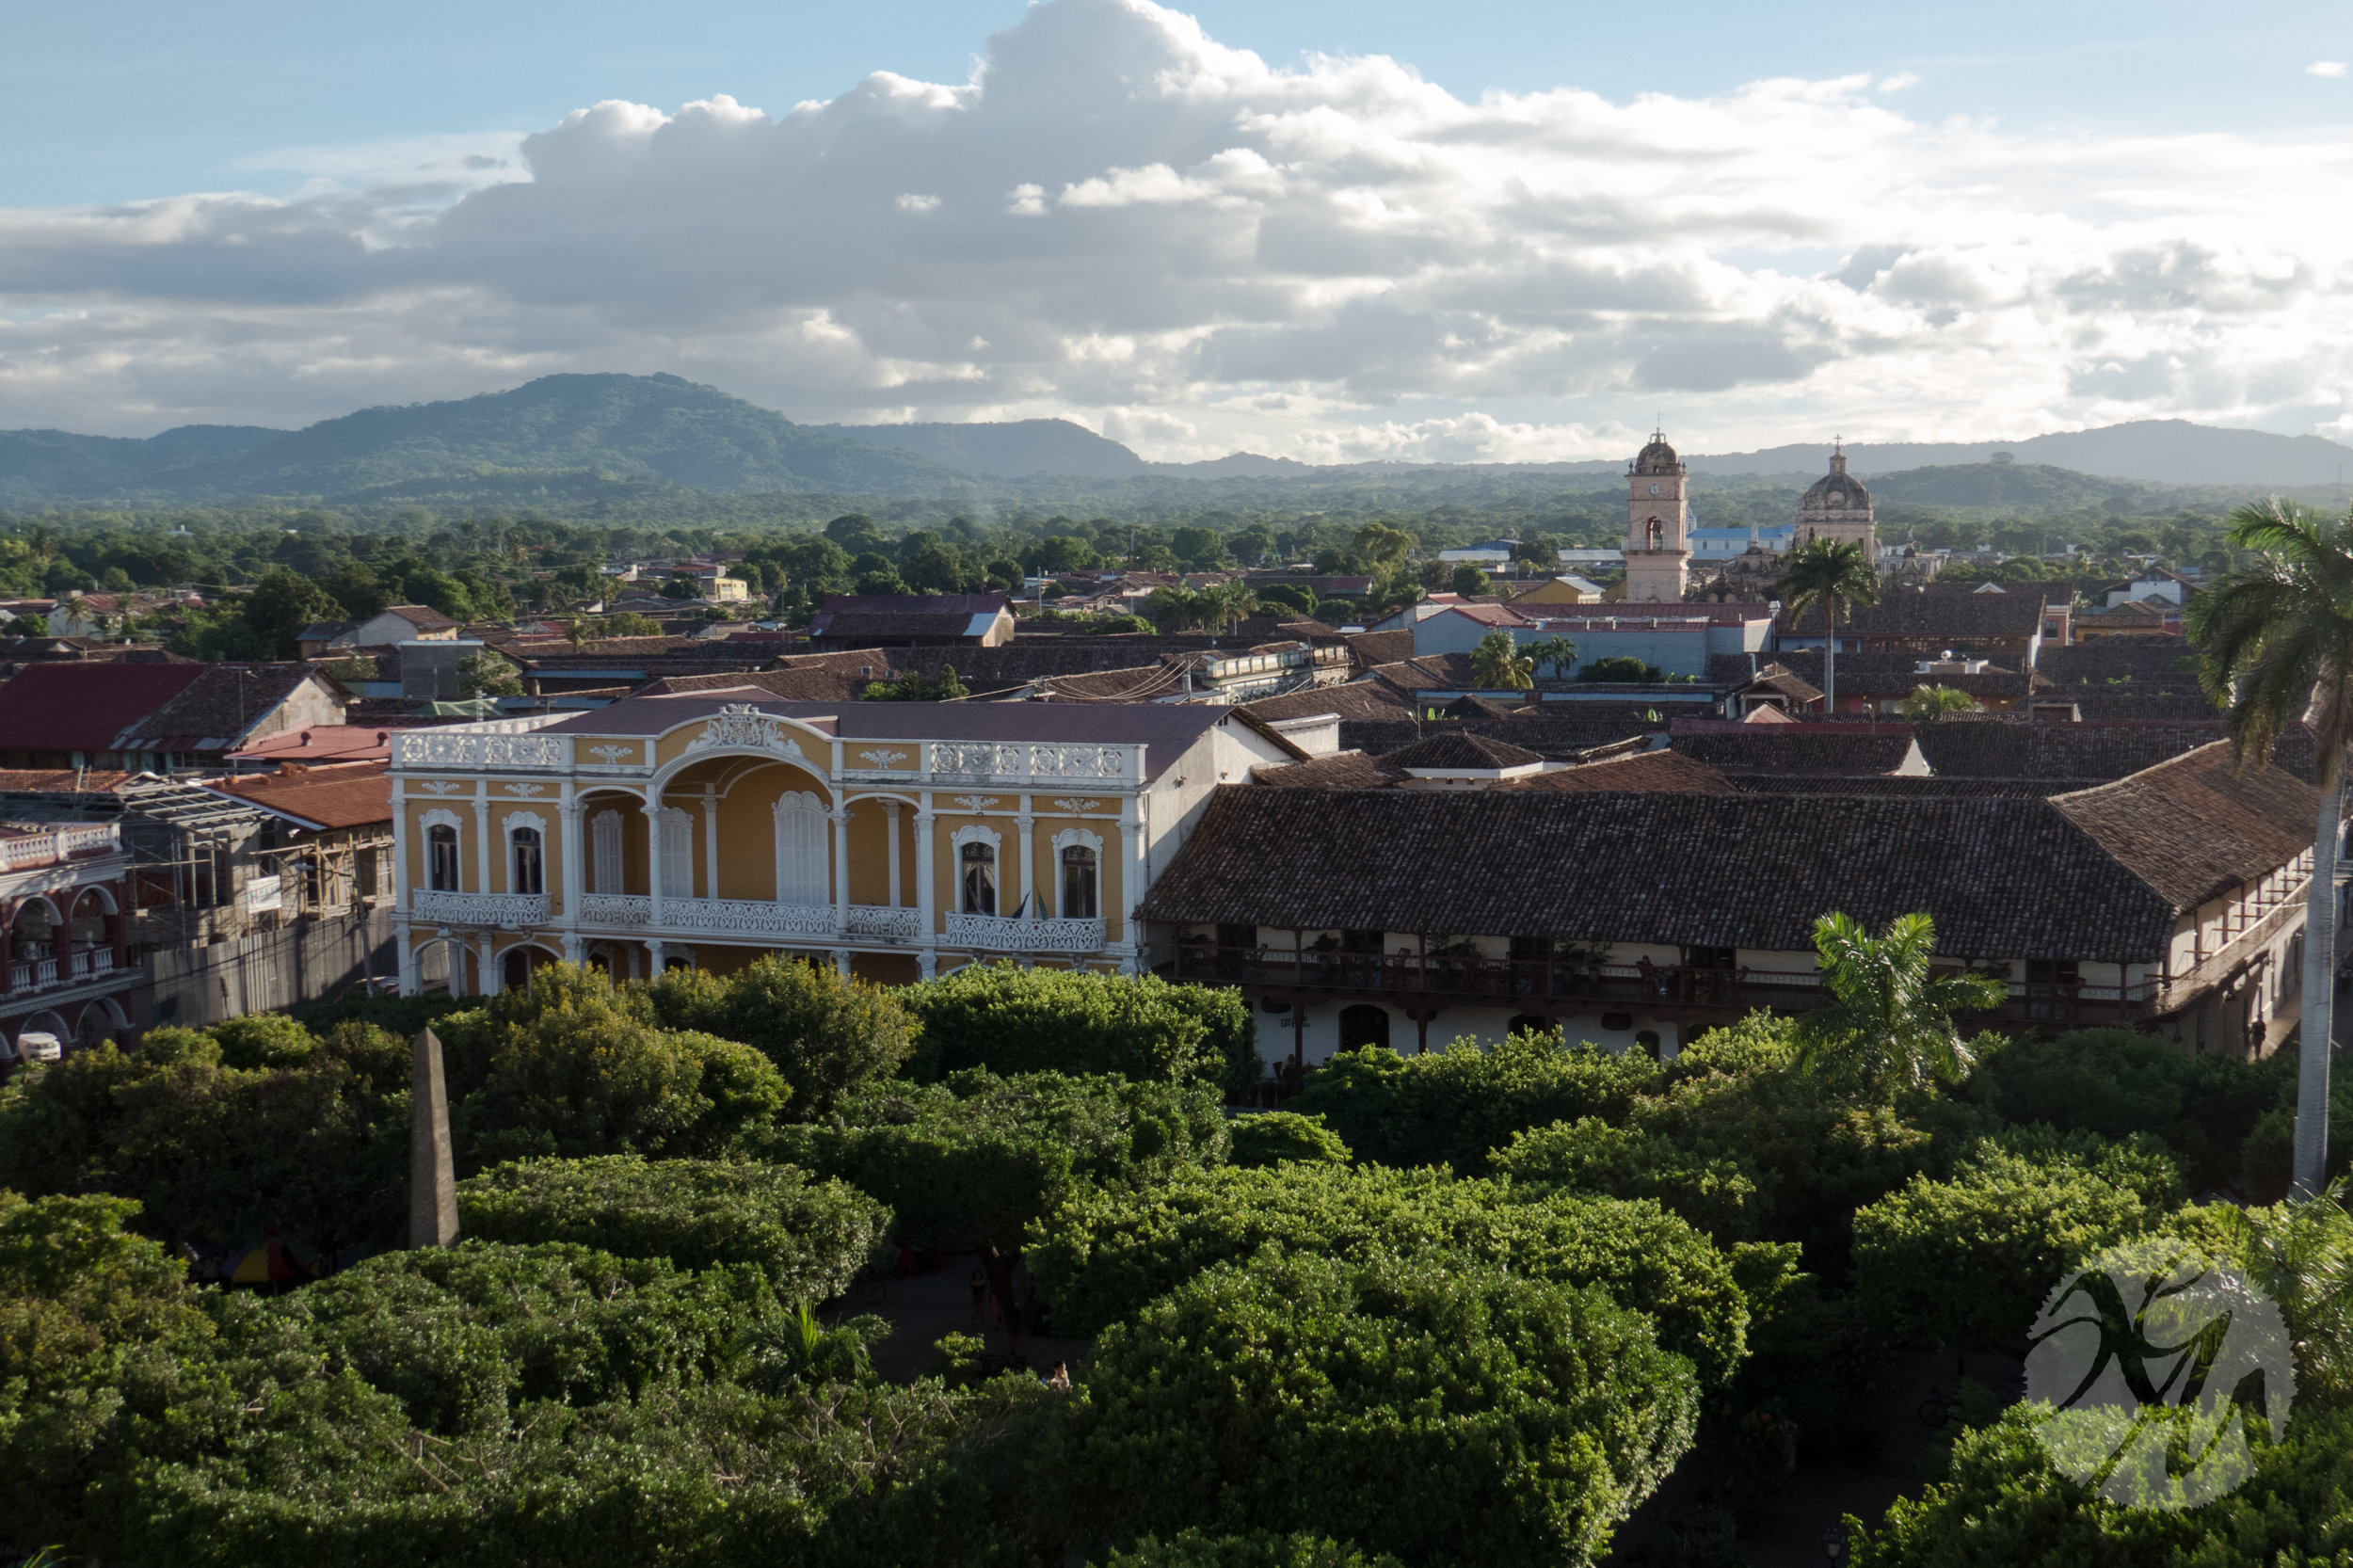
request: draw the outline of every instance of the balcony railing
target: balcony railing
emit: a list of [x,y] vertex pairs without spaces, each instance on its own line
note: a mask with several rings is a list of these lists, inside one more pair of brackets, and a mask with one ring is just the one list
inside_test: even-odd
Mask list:
[[502,894],[411,889],[409,911],[412,920],[428,923],[511,928],[547,923],[551,903],[545,894]]
[[78,856],[116,852],[120,848],[120,824],[113,823],[41,828],[11,827],[0,832],[0,871],[11,871],[60,862]]
[[[1739,1013],[1761,1007],[1790,1013],[1821,1005],[1825,998],[1819,973],[1697,966],[1497,959],[1475,954],[1370,953],[1275,948],[1238,948],[1182,942],[1153,947],[1147,961],[1165,978],[1185,982],[1517,1007],[1531,1012],[1607,1007],[1653,1012],[1668,1009]],[[2131,986],[2010,982],[2004,1005],[1972,1016],[1983,1022],[2105,1022],[2146,1016],[2161,1004],[2162,987],[2152,982]]]
[[10,965],[8,974],[12,994],[84,984],[107,978],[117,971],[114,953],[109,947],[78,951],[66,955],[25,960]]
[[1027,920],[1011,917],[952,913],[946,917],[946,946],[994,952],[1065,953],[1097,952],[1105,945],[1105,922],[1100,919],[1066,919]]
[[762,941],[828,941],[843,936],[869,940],[914,941],[921,936],[921,911],[911,907],[850,905],[846,933],[838,927],[835,905],[785,904],[769,901],[664,898],[659,931],[653,925],[653,902],[648,894],[586,894],[582,901],[581,924],[589,928],[618,927],[648,935],[670,934],[735,936]]

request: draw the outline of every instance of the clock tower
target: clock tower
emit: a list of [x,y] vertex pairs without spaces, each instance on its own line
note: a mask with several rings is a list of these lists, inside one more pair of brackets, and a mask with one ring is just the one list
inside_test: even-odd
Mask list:
[[1626,568],[1625,600],[1629,602],[1683,602],[1689,581],[1687,469],[1661,433],[1657,432],[1638,456],[1629,471],[1629,525],[1625,546]]

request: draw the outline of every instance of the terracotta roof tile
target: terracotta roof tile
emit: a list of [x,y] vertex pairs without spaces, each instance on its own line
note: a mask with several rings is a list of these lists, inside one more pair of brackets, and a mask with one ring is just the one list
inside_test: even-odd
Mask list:
[[186,691],[217,666],[191,664],[59,663],[31,664],[0,686],[0,748],[43,751],[99,751],[115,749],[117,738]]
[[209,787],[216,792],[322,829],[343,829],[392,822],[390,782],[386,764],[361,763],[275,775],[253,776]]

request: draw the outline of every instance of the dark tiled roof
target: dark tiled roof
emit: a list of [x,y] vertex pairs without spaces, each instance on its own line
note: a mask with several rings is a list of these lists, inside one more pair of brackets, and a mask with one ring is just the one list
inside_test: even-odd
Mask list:
[[1913,742],[1909,733],[1827,734],[1807,726],[1752,725],[1737,732],[1678,734],[1672,743],[1674,750],[1725,771],[1827,775],[1883,775],[1895,773],[1909,755]]
[[[1953,639],[1956,643],[1985,637],[2027,637],[2040,631],[2044,608],[2040,595],[2013,593],[1953,595],[1893,589],[1877,605],[1857,607],[1840,629],[1842,636],[1892,636]],[[1818,610],[1794,624],[1785,610],[1775,619],[1776,635],[1821,636],[1823,623]]]
[[[1918,686],[1947,686],[1977,697],[2021,699],[2041,684],[2020,668],[2015,655],[1990,655],[1985,669],[1976,674],[1918,672],[1921,653],[1840,652],[1836,662],[1836,680],[1842,698],[1864,694],[1878,697],[1907,696]],[[1823,653],[1818,649],[1788,649],[1776,655],[1776,660],[1790,672],[1817,688],[1825,683]]]
[[1254,923],[1277,928],[1417,931],[1805,952],[1816,918],[1840,909],[1877,928],[1900,914],[1925,909],[1938,921],[1940,952],[1965,957],[2034,956],[2091,961],[2152,961],[2166,949],[2177,917],[2172,903],[2050,804],[2040,800],[1889,800],[1850,796],[1473,791],[1257,790],[1220,788],[1198,825],[1138,913],[1156,921]]
[[1378,682],[1361,681],[1343,685],[1314,688],[1255,700],[1241,705],[1256,716],[1273,722],[1333,713],[1346,721],[1370,719],[1410,721],[1410,709],[1393,689]]
[[2213,719],[2218,712],[2190,677],[2176,677],[2167,681],[2128,681],[2111,685],[2047,689],[2038,692],[2036,700],[2073,702],[2082,719],[2089,721],[2201,721]]
[[1361,752],[1346,751],[1330,756],[1281,766],[1260,765],[1251,774],[1254,784],[1285,788],[1365,789],[1394,787],[1399,777]]
[[1346,638],[1358,668],[1365,668],[1409,660],[1414,656],[1414,632],[1409,629],[1357,633]]
[[967,617],[993,614],[1006,608],[1010,600],[1000,592],[971,595],[916,595],[891,596],[827,595],[820,608],[820,614],[852,612],[891,615],[951,615]]
[[1369,676],[1407,694],[1431,690],[1465,690],[1475,687],[1469,655],[1457,653],[1427,655],[1396,663],[1372,666]]
[[2176,907],[2186,910],[2275,870],[2309,847],[2320,799],[2316,790],[2274,766],[2239,770],[2226,743],[2217,743],[2107,785],[2055,798],[2049,804]]
[[258,720],[286,699],[315,674],[314,666],[306,663],[284,664],[215,664],[201,666],[200,678],[152,713],[125,728],[117,743],[118,749],[206,750],[239,738]]
[[409,604],[389,606],[384,613],[398,616],[419,631],[437,631],[453,629],[458,626],[458,622],[429,606]]
[[2129,724],[1997,722],[1921,725],[1916,728],[1916,740],[1935,775],[1950,777],[2118,779],[2211,744],[2223,733],[2218,720],[2200,723]]
[[2196,649],[2173,639],[2105,639],[2087,644],[2044,648],[2038,661],[2038,669],[2049,680],[2061,686],[2100,685],[2111,680],[2160,681],[2175,690],[2197,690]]
[[664,676],[638,688],[633,695],[655,696],[738,689],[750,686],[790,701],[830,703],[856,701],[870,680],[891,680],[894,675],[887,662],[875,655],[870,663],[874,674],[861,678],[855,669],[844,672],[822,667],[744,672],[727,671],[687,676]]
[[1733,776],[1737,789],[1748,793],[1865,795],[1891,798],[1993,798],[2040,799],[2093,786],[2107,781],[2100,778],[2055,779],[1944,777],[1892,775],[1849,776],[1797,774],[1745,773]]
[[0,686],[0,748],[43,751],[99,751],[115,749],[116,738],[188,689],[216,666],[190,664],[57,663],[31,664]]
[[1384,768],[1451,771],[1492,771],[1540,764],[1544,760],[1538,753],[1481,735],[1457,729],[1441,732],[1381,757]]
[[1663,728],[1661,725],[1646,720],[1641,709],[1612,714],[1601,710],[1601,705],[1574,704],[1575,713],[1559,715],[1536,710],[1509,718],[1417,722],[1409,716],[1391,720],[1342,718],[1341,745],[1382,756],[1410,744],[1449,725],[1458,724],[1465,729],[1494,735],[1551,760],[1570,760],[1581,752]]
[[1542,792],[1643,792],[1731,794],[1739,788],[1721,771],[1673,750],[1639,751],[1566,768],[1555,769],[1508,783],[1507,788]]

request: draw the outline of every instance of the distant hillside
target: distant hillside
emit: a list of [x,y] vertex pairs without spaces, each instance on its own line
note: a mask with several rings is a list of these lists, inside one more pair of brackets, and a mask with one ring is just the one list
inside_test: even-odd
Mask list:
[[1870,476],[1867,482],[1875,501],[1952,508],[1996,509],[2039,513],[2098,506],[2120,490],[2115,480],[2048,465],[2013,462],[1926,467]]
[[535,475],[562,475],[568,488],[584,472],[628,483],[684,486],[716,493],[768,492],[953,493],[970,482],[922,458],[798,426],[780,415],[673,376],[549,376],[512,391],[452,402],[370,408],[288,433],[240,427],[184,426],[143,441],[38,432],[0,433],[0,505],[110,500],[174,502],[309,496],[357,503],[425,488],[444,494],[479,479],[507,488]]
[[[2151,420],[1994,443],[1847,443],[1850,471],[1865,476],[1935,466],[1984,464],[1995,452],[2007,452],[2021,465],[2040,465],[2149,484],[2300,487],[2330,484],[2353,475],[2353,448],[2314,436],[2289,437],[2263,431],[2217,428],[2178,420]],[[1827,468],[1828,442],[1783,446],[1748,453],[1696,456],[1687,459],[1693,471],[1726,473],[1821,472]]]
[[948,468],[1001,478],[1021,478],[1043,472],[1090,478],[1125,478],[1146,472],[1145,462],[1125,445],[1097,435],[1068,420],[1043,419],[999,423],[808,426],[810,430],[880,447],[905,452]]

